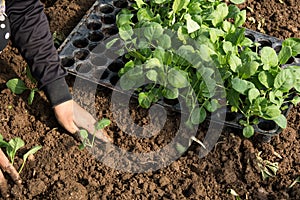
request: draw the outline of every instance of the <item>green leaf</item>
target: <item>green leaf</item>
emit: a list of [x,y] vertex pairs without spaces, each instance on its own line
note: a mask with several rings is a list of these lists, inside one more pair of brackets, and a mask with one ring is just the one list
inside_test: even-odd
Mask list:
[[28,99],[28,103],[30,106],[33,102],[35,94],[35,90],[33,88],[30,92]]
[[259,66],[259,63],[255,61],[251,61],[249,62],[248,62],[241,66],[238,70],[239,73],[241,77],[245,79],[249,78],[255,74],[256,73]]
[[178,13],[180,11],[184,8],[187,8],[185,7],[189,4],[190,0],[174,0],[174,2],[172,8],[172,9],[174,13]]
[[119,11],[121,12],[117,15],[116,20],[117,24],[119,28],[123,26],[124,25],[128,25],[132,24],[131,20],[134,15],[132,14],[131,13],[128,9],[122,9],[122,11]]
[[221,106],[218,101],[217,99],[213,99],[210,101],[206,101],[206,103],[204,105],[205,109],[209,112],[211,112],[211,113],[216,111],[217,109],[221,107]]
[[272,120],[277,124],[277,125],[283,129],[285,129],[287,126],[287,121],[286,117],[282,114],[277,117]]
[[170,69],[167,76],[168,82],[174,87],[179,88],[183,88],[188,86],[189,84],[188,79],[187,81],[187,76],[186,72],[180,70]]
[[14,163],[14,158],[17,151],[19,149],[25,145],[23,140],[21,138],[17,137],[15,138],[14,138],[9,141],[9,146],[10,144],[9,148],[6,149],[7,155],[8,155],[10,159],[12,164]]
[[10,144],[3,140],[3,137],[0,133],[0,147],[3,147],[7,148],[11,145]]
[[234,72],[237,72],[238,67],[242,65],[241,59],[237,56],[235,54],[231,54],[229,58],[228,63],[230,65],[230,69]]
[[241,4],[245,2],[245,0],[230,0],[231,3],[237,4]]
[[147,60],[145,64],[145,69],[149,69],[160,68],[161,64],[162,65],[160,60],[157,58],[151,58]]
[[273,87],[274,83],[274,78],[269,72],[265,71],[261,71],[258,75],[258,78],[261,84],[265,86],[266,88],[270,88]]
[[232,78],[231,85],[232,83],[232,88],[238,92],[244,95],[246,95],[248,90],[252,88],[255,88],[255,85],[252,83],[248,81],[240,79],[236,77],[233,80]]
[[278,57],[280,64],[284,64],[289,60],[292,55],[292,48],[289,46],[284,46],[279,53]]
[[31,148],[27,153],[23,155],[23,162],[20,168],[18,173],[21,173],[26,161],[30,154],[31,155],[32,155],[42,148],[42,146],[36,146],[32,148]]
[[240,27],[241,26],[245,23],[246,19],[246,10],[241,10],[243,11],[239,12],[240,13],[236,16],[235,21],[234,23],[236,27]]
[[139,93],[138,99],[139,105],[143,108],[148,108],[150,107],[152,102],[152,98],[146,93],[144,92],[140,92],[142,93]]
[[277,116],[281,115],[281,112],[279,106],[274,105],[270,105],[272,106],[269,106],[265,108],[265,112],[266,116],[273,119],[274,118],[279,117]]
[[227,16],[229,12],[228,11],[228,6],[224,3],[219,4],[216,8],[216,10],[214,10],[211,17],[212,17],[212,24],[216,27],[217,25],[222,23],[223,21]]
[[170,48],[171,46],[171,39],[169,35],[165,34],[164,34],[159,38],[158,39],[158,45],[164,49],[165,49],[165,50]]
[[296,56],[296,55],[300,54],[300,38],[289,38],[285,40],[284,40],[282,44],[282,47],[291,47],[292,51],[292,56]]
[[79,150],[83,150],[85,147],[85,143],[81,143],[79,146]]
[[194,32],[200,29],[200,25],[192,19],[190,14],[185,14],[184,17],[186,19],[187,25],[187,29],[189,34]]
[[6,83],[6,85],[12,92],[16,94],[20,94],[24,92],[27,88],[28,89],[25,84],[21,79],[15,78],[10,80]]
[[283,92],[287,92],[291,89],[292,89],[294,85],[295,79],[294,75],[293,75],[291,70],[287,69],[283,69],[285,70],[280,71],[275,78],[274,82],[274,86],[276,89],[280,89]]
[[294,106],[297,106],[300,102],[300,97],[299,96],[295,96],[291,101],[292,104],[293,102]]
[[252,104],[253,100],[257,99],[256,98],[260,96],[260,93],[258,89],[256,88],[251,88],[248,92],[248,97],[251,104]]
[[100,130],[110,125],[111,123],[111,121],[109,119],[105,118],[104,118],[99,121],[97,123],[95,127],[96,130]]
[[250,125],[246,125],[243,129],[243,133],[244,137],[249,138],[254,135],[254,128]]
[[88,134],[87,130],[81,129],[79,132],[80,137],[82,137],[84,139],[88,138]]
[[200,107],[195,108],[192,112],[191,116],[191,120],[192,124],[196,124],[194,125],[201,124],[206,118],[206,114],[207,116],[205,109],[202,107],[198,108]]
[[154,22],[151,22],[147,23],[147,26],[143,27],[144,35],[148,40],[148,41],[152,42],[153,39],[158,39],[162,36],[163,32],[163,28],[162,27],[159,23]]
[[136,4],[137,4],[138,8],[142,8],[143,5],[146,5],[146,2],[145,4],[143,0],[135,0]]
[[163,96],[168,99],[174,99],[178,98],[179,94],[179,92],[178,88],[168,87],[169,88],[164,88],[162,92]]
[[132,40],[133,31],[132,27],[128,24],[124,25],[120,27],[119,28],[119,34],[121,39],[125,41],[129,41]]
[[154,70],[149,70],[148,72],[147,70],[146,77],[150,80],[156,82],[157,80],[158,73]]
[[273,67],[278,65],[278,58],[276,53],[274,49],[270,47],[263,47],[261,51],[261,59],[264,65],[264,70],[269,70],[269,67]]
[[138,10],[137,15],[138,21],[144,21],[142,20],[151,21],[152,17],[153,19],[153,14],[149,8],[142,8]]
[[231,105],[237,108],[239,107],[239,93],[233,89],[229,89],[227,93],[227,96],[226,97],[228,101],[229,105]]
[[153,0],[153,2],[157,4],[161,4],[167,1],[168,0]]

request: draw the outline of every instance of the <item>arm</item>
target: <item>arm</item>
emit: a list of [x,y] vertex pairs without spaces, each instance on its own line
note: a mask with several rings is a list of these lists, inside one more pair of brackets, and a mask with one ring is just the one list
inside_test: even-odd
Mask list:
[[61,67],[59,57],[53,43],[51,32],[50,32],[47,18],[43,10],[43,6],[39,0],[11,0],[6,2],[6,11],[10,21],[11,31],[11,38],[13,45],[17,47],[19,51],[28,64],[34,77],[38,80],[39,89],[44,91],[52,106],[54,106],[72,99],[72,98],[64,77],[65,77],[67,73],[65,69]]

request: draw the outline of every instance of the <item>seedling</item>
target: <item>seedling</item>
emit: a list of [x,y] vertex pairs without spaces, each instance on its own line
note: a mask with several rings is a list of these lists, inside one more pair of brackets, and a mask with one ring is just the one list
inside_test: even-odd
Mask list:
[[55,31],[52,35],[53,41],[56,48],[57,48],[62,44],[66,37],[64,34],[65,33]]
[[297,183],[300,183],[300,176],[296,178],[294,182],[293,180],[293,183],[288,187],[291,188]]
[[[6,152],[13,166],[14,163],[15,155],[18,150],[26,144],[24,142],[21,138],[17,137],[12,139],[8,142],[7,142],[3,140],[3,137],[0,133],[0,147],[4,147],[6,148]],[[36,146],[32,148],[29,151],[23,155],[23,162],[19,170],[19,173],[21,173],[25,164],[26,161],[29,155],[31,155],[35,153],[40,149],[43,147],[41,146]]]
[[[190,112],[189,123],[196,125],[201,123],[207,118],[208,114],[217,110],[221,105],[216,95],[223,89],[226,93],[227,105],[233,112],[238,112],[244,115],[244,120],[239,121],[243,128],[243,135],[248,138],[255,134],[253,125],[257,124],[259,119],[272,120],[283,130],[287,125],[286,117],[282,114],[286,107],[287,103],[299,104],[299,98],[290,99],[290,97],[300,93],[300,66],[281,67],[292,57],[300,54],[300,38],[289,38],[282,42],[282,48],[278,54],[273,48],[259,44],[245,36],[245,29],[243,25],[247,19],[246,10],[241,10],[235,5],[244,2],[244,0],[230,0],[231,4],[218,0],[210,1],[188,0],[160,0],[153,1],[135,0],[133,6],[134,10],[122,9],[117,16],[117,22],[120,36],[128,53],[124,56],[129,60],[119,72],[120,77],[120,86],[124,89],[129,90],[148,81],[153,84],[143,90],[137,91],[139,104],[144,108],[149,108],[153,102],[157,102],[161,98],[173,99],[183,97]],[[218,70],[220,73],[221,81],[216,80]],[[187,45],[190,40],[195,41],[196,45]],[[209,68],[210,63],[218,69]],[[197,104],[202,106],[197,108]]]
[[79,146],[80,151],[86,147],[90,147],[91,149],[94,145],[95,138],[96,136],[96,132],[110,125],[111,121],[109,119],[105,118],[103,118],[95,124],[95,129],[93,133],[92,132],[93,136],[91,142],[90,139],[88,137],[88,131],[84,129],[81,129],[79,132],[79,134],[82,140],[82,142]]
[[6,84],[7,87],[15,94],[21,94],[26,90],[30,90],[30,93],[28,99],[28,104],[31,105],[33,101],[35,93],[35,92],[39,90],[36,88],[30,89],[32,88],[28,88],[22,80],[18,78],[12,78],[14,79],[10,79]]
[[256,158],[257,158],[258,164],[258,166],[261,172],[263,180],[265,180],[270,177],[276,176],[276,174],[278,170],[278,162],[273,162],[273,163],[267,160],[264,160],[260,157],[261,153],[262,152],[259,152]]
[[236,193],[238,192],[234,192],[236,191],[232,189],[228,189],[227,193],[233,195],[235,198],[235,200],[241,200],[240,196]]

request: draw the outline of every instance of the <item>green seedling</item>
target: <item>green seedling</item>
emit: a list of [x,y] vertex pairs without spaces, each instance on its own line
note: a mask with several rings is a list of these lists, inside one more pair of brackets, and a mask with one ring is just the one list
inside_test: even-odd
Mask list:
[[58,48],[63,42],[66,38],[67,37],[63,34],[65,33],[55,31],[52,35],[53,41],[56,48]]
[[297,183],[300,183],[300,176],[296,178],[294,182],[293,180],[293,183],[288,187],[291,188]]
[[[24,141],[21,138],[17,137],[12,139],[8,142],[7,142],[3,140],[3,137],[0,133],[0,147],[4,147],[6,148],[6,152],[13,166],[14,163],[16,152],[25,145]],[[32,148],[29,151],[23,155],[23,162],[19,170],[19,173],[21,173],[27,159],[29,155],[31,155],[35,153],[40,149],[43,147],[41,146],[36,146]]]
[[261,157],[261,153],[263,152],[259,152],[256,158],[258,163],[257,163],[262,175],[263,180],[266,180],[267,178],[276,176],[279,166],[278,167],[278,162],[273,162],[273,163],[267,160],[263,160]]
[[[282,48],[278,54],[272,47],[264,47],[245,36],[245,30],[243,26],[247,18],[246,10],[240,10],[235,4],[243,3],[245,0],[230,0],[230,4],[220,0],[207,1],[191,0],[159,0],[153,1],[135,0],[131,10],[123,9],[117,15],[117,24],[122,42],[124,46],[128,61],[119,72],[121,87],[126,90],[134,89],[136,85],[142,85],[146,82],[150,82],[147,87],[138,91],[138,101],[141,107],[148,108],[155,102],[162,98],[170,99],[183,98],[191,114],[187,124],[197,125],[203,122],[209,114],[217,110],[222,105],[216,96],[226,97],[226,103],[232,112],[238,112],[244,115],[244,119],[239,122],[244,127],[243,135],[248,138],[254,135],[253,125],[257,124],[261,118],[275,122],[283,130],[287,125],[286,117],[282,114],[288,103],[298,104],[300,97],[289,98],[300,93],[300,66],[290,66],[282,68],[288,61],[292,57],[300,54],[300,38],[289,38],[282,42]],[[112,40],[108,47],[113,45],[118,40]],[[191,40],[195,42],[189,46]],[[220,76],[219,80],[215,79]]]
[[31,89],[27,87],[23,81],[21,79],[17,78],[12,78],[14,79],[10,79],[6,84],[7,87],[15,94],[21,94],[26,90],[30,90],[30,93],[28,99],[28,104],[31,105],[33,101],[35,94],[36,90],[37,91],[39,90],[36,88]]
[[79,134],[82,140],[82,142],[79,146],[80,151],[86,147],[88,147],[92,148],[94,145],[95,138],[96,136],[96,132],[110,125],[111,121],[108,119],[107,118],[103,118],[95,124],[95,129],[93,134],[91,142],[90,139],[88,137],[89,135],[87,130],[83,129],[82,128],[79,132]]
[[227,193],[233,195],[235,198],[235,200],[241,200],[240,196],[238,195],[236,191],[232,189],[228,189]]

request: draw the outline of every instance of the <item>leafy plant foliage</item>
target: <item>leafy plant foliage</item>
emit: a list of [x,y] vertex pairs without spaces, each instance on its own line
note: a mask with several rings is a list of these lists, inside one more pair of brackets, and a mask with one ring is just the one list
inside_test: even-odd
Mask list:
[[[259,119],[273,120],[279,127],[285,128],[288,122],[282,112],[287,108],[287,103],[299,104],[300,100],[297,95],[300,91],[300,66],[285,65],[291,57],[300,54],[300,39],[290,38],[283,41],[282,48],[278,54],[270,47],[265,47],[245,37],[245,30],[242,26],[246,19],[246,11],[238,8],[235,4],[243,3],[243,0],[231,0],[229,5],[220,0],[156,0],[150,1],[136,0],[131,9],[124,9],[117,15],[117,22],[119,33],[126,50],[126,57],[128,61],[123,68],[119,71],[121,88],[129,90],[148,81],[152,82],[139,90],[139,102],[142,107],[149,108],[152,103],[163,97],[169,99],[184,98],[191,113],[188,124],[198,124],[204,121],[208,114],[215,111],[225,104],[222,99],[226,98],[226,104],[232,112],[241,112],[245,118],[239,122],[244,126],[243,135],[250,138],[254,133],[253,125],[258,123]],[[220,90],[224,90],[227,94],[221,94]],[[125,50],[120,50],[121,55]]]

